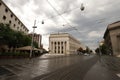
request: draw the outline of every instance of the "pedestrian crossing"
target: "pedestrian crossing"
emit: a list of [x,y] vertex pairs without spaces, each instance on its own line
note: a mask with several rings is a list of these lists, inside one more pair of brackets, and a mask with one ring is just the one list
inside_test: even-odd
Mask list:
[[19,78],[19,74],[23,72],[28,68],[22,65],[16,64],[7,64],[5,65],[0,66],[0,80],[6,80],[9,76],[9,78],[12,77],[17,77],[18,76]]
[[49,72],[49,71],[45,69],[48,67],[44,67],[42,64],[40,67],[40,64],[37,68],[36,64],[34,65],[31,63],[25,63],[27,64],[23,63],[23,64],[16,63],[12,64],[8,64],[2,65],[0,67],[0,80],[8,80],[10,77],[11,79],[9,80],[14,80],[13,78],[15,78],[15,80],[17,79],[18,80],[19,79],[26,78],[24,77],[29,76],[29,79],[31,77],[35,77]]

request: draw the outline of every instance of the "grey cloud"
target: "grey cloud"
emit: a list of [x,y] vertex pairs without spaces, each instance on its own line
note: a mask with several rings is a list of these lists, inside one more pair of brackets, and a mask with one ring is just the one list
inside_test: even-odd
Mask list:
[[[12,0],[4,0],[4,2],[8,5],[9,3],[9,7],[10,6],[14,9],[15,8],[16,8],[22,13],[24,13],[23,8],[23,6],[30,2],[30,0],[14,0],[16,1]],[[15,10],[13,10],[13,11],[14,11]]]

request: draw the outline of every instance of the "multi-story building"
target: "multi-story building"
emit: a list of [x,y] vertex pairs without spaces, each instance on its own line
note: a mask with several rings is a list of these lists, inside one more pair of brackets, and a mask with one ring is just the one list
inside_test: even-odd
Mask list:
[[81,46],[81,45],[80,41],[79,41],[69,34],[67,33],[59,33],[57,34],[50,34],[49,41],[49,48],[50,54],[72,54],[76,52],[78,48],[82,47]]
[[20,31],[26,34],[27,34],[29,30],[28,29],[21,21],[9,8],[2,0],[0,0],[0,23],[4,23],[9,24],[11,29],[18,31]]
[[[42,48],[41,39],[42,41],[42,36],[39,34],[34,33],[34,34],[33,41],[34,41],[38,44],[38,48]],[[31,38],[33,35],[31,32],[29,35]]]
[[116,21],[118,22],[115,22],[111,24],[109,24],[105,32],[104,37],[105,43],[108,49],[108,54],[112,54],[116,56],[120,55],[120,21]]

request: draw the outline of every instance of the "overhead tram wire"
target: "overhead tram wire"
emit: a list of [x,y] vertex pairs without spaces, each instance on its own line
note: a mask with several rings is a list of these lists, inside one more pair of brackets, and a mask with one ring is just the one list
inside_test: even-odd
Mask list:
[[[67,21],[62,15],[68,12],[70,12],[68,11],[70,10],[64,12],[63,14],[62,12],[62,14],[58,12],[56,8],[47,0],[47,1],[49,4],[55,11],[58,15],[59,16],[61,16],[66,23],[72,28],[75,28],[73,29],[79,32],[79,30],[71,25],[69,25],[71,24],[67,22]],[[77,7],[71,10],[70,11],[73,11],[73,10],[79,8]],[[97,23],[102,23],[104,21],[100,21]],[[50,18],[56,17],[58,16],[54,16]],[[94,20],[97,22],[99,20]],[[105,18],[102,19],[105,20]]]
[[[61,13],[58,15],[49,17],[46,19],[45,20],[49,19],[60,16],[61,15],[71,12],[77,9],[79,9],[79,7],[76,7],[67,11],[63,11],[63,13]],[[112,0],[110,3],[109,1],[109,5],[113,5],[113,4]],[[115,3],[114,1],[114,4],[118,4],[120,3]],[[105,6],[105,4],[104,4],[100,6]],[[97,21],[96,19],[94,22]],[[49,0],[47,0],[47,1],[48,1]],[[49,3],[50,3],[50,2],[49,1]],[[103,19],[104,19],[104,18],[103,17]]]
[[[80,7],[75,7],[69,10],[67,10],[60,13],[57,11],[57,13],[58,15],[55,15],[55,16],[50,16],[51,17],[45,18],[44,20],[48,20],[48,19],[51,19],[57,17],[61,15],[61,16],[67,13],[74,11],[74,10],[79,9]],[[54,6],[47,0],[48,3],[52,8],[54,8],[55,11],[57,10],[54,8]],[[59,13],[59,14],[58,13]]]
[[[76,28],[73,30],[75,30],[80,33],[77,28],[72,26],[72,24],[71,26],[69,22],[67,22],[67,21],[57,10],[51,3],[47,0],[48,3],[54,10],[60,17],[61,15],[61,18],[72,28]],[[82,9],[81,7],[81,10],[84,10],[84,8]],[[83,7],[83,3],[81,6]]]
[[[78,9],[78,7],[75,8],[64,12],[65,13],[59,13],[55,7],[54,9],[54,6],[47,0],[47,1],[51,7],[55,10],[58,15],[57,16],[53,16],[48,19],[60,16],[62,17],[67,24],[68,24],[70,25],[68,26],[75,28],[68,23],[69,22],[66,22],[66,20],[62,15],[69,12],[74,11],[76,9]],[[105,20],[106,22],[106,18],[101,18],[100,21],[98,20],[93,21],[98,23],[99,23],[99,24],[104,22]],[[80,31],[76,28],[75,30],[79,32]],[[47,34],[49,34],[48,32]],[[113,17],[112,16],[112,18],[113,18]],[[68,29],[69,29],[69,28],[68,27]],[[66,28],[66,30],[67,30],[67,29]]]
[[62,17],[64,21],[68,24],[68,23],[65,19],[57,10],[51,3],[47,0],[48,4],[52,7],[57,14]]
[[[65,11],[64,11],[61,13],[58,12],[48,0],[47,1],[52,8],[56,11],[58,15],[54,16],[49,17],[42,20],[42,25],[44,22],[45,21],[49,19],[61,16],[63,18],[64,18],[64,22],[65,20],[67,24],[69,24],[69,26],[71,26],[72,28],[72,29],[76,27],[73,27],[66,21],[64,17],[62,15],[73,11],[77,9],[79,9],[79,7],[75,7],[72,9]],[[57,26],[61,26],[59,25],[58,24],[54,22]],[[66,29],[64,30],[70,29],[69,28],[69,27]],[[64,29],[62,30],[59,31],[63,31]],[[71,29],[70,31],[72,31]],[[58,13],[59,13],[60,14],[58,14]],[[64,24],[63,23],[63,25],[64,25]]]

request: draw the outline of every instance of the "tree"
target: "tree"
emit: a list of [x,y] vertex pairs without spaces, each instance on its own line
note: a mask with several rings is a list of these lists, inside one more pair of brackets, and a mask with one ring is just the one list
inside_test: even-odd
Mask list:
[[89,55],[90,53],[90,49],[87,45],[86,47],[86,51]]
[[95,51],[98,55],[100,51],[99,48],[96,48]]
[[8,40],[10,40],[12,36],[11,37],[12,31],[9,26],[8,24],[2,24],[1,22],[0,27],[0,45],[7,44],[9,44]]
[[37,42],[34,41],[33,44],[34,47],[38,48],[38,46]]
[[103,54],[107,54],[107,46],[104,44],[103,43],[100,47],[101,53]]
[[77,51],[82,52],[83,50],[81,47],[77,49]]
[[8,24],[6,24],[0,23],[0,45],[6,45],[10,48],[8,49],[19,47],[30,45],[31,45],[31,38],[29,36],[25,35],[22,33],[21,32],[12,30]]

